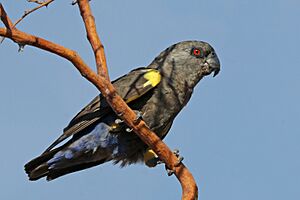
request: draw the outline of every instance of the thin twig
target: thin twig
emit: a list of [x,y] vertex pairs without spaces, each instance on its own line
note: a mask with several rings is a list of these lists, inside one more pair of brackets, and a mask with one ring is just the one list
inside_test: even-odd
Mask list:
[[[39,4],[38,6],[30,10],[25,11],[23,15],[12,25],[12,28],[16,27],[16,25],[20,23],[24,18],[33,12],[43,7],[47,7],[48,5],[54,1],[55,0],[49,0],[45,2],[42,2],[34,0],[26,0],[29,2],[33,2]],[[0,39],[0,43],[2,43],[5,39],[4,37]]]
[[33,0],[27,0],[27,2],[39,4],[43,4],[44,2],[45,1]]
[[49,0],[45,2],[33,1],[27,0],[30,2],[36,2],[34,3],[40,2],[37,4],[39,4],[38,6],[30,10],[25,11],[23,15],[15,22],[13,26],[15,27],[18,23],[19,23],[27,16],[33,12],[43,7],[47,7],[48,5],[54,1],[55,0]]

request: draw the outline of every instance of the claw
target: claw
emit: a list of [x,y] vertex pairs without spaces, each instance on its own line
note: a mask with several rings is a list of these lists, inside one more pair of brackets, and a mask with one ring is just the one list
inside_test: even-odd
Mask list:
[[135,110],[134,111],[136,115],[136,119],[134,121],[135,124],[139,123],[142,118],[143,114],[141,111]]
[[[135,124],[139,123],[139,122],[142,118],[142,112],[135,110],[134,111],[136,114],[136,119],[134,121]],[[117,118],[114,123],[118,125],[123,124],[124,122],[124,120]],[[126,128],[126,132],[132,132],[133,129],[129,128]]]
[[126,128],[126,132],[130,133],[131,132],[134,130],[131,128]]
[[184,158],[185,157],[180,156],[179,151],[180,150],[177,149],[173,150],[174,155],[178,158],[178,160],[176,164],[173,166],[178,167],[180,165]]
[[167,166],[165,166],[167,173],[168,176],[172,176],[175,172],[175,170],[168,169]]
[[120,112],[116,114],[119,116],[120,117],[124,115],[124,112]]
[[[138,124],[142,118],[142,112],[141,112],[137,110],[132,110],[135,112],[136,116],[136,118],[133,122],[134,124]],[[133,129],[128,127],[127,129],[126,127],[126,132],[132,132],[133,130]]]
[[115,123],[118,124],[122,124],[124,121],[118,118],[118,119],[115,120]]
[[179,150],[178,149],[174,149],[173,152],[173,154],[177,157],[179,157]]
[[177,167],[181,164],[184,159],[184,157],[180,156],[178,156],[178,160],[176,164],[173,166]]

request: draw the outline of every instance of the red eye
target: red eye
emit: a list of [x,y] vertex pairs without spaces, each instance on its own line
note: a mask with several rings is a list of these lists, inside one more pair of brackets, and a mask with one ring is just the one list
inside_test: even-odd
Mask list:
[[192,51],[193,55],[197,57],[202,57],[203,54],[201,53],[203,53],[200,49],[196,48],[195,47]]

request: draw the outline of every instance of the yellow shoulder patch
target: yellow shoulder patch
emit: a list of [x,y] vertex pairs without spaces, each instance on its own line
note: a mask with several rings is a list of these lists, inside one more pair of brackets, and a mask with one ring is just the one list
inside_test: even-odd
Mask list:
[[144,75],[143,77],[148,81],[143,84],[143,87],[146,87],[150,85],[153,87],[154,87],[159,84],[159,83],[161,80],[161,76],[159,72],[160,71],[158,71],[154,69],[149,69]]
[[133,82],[131,86],[127,88],[127,91],[125,97],[122,97],[125,99],[126,103],[128,103],[137,99],[146,93],[153,88],[158,85],[161,80],[161,76],[158,70],[152,69],[144,69],[141,71],[139,71],[139,74],[135,76]]

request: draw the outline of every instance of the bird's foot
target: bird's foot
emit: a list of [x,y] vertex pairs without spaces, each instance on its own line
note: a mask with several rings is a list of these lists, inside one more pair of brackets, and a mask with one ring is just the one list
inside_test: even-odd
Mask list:
[[[173,150],[173,154],[179,159],[177,161],[174,165],[174,167],[178,167],[182,162],[184,158],[185,157],[180,156],[179,151],[180,150],[177,149]],[[169,169],[167,165],[165,165],[165,168],[167,172],[168,176],[170,176],[174,174],[175,172],[175,170],[173,169]]]
[[[162,164],[164,163],[156,154],[152,149],[147,149],[147,150],[144,154],[144,161],[147,166],[152,168],[153,167],[157,166],[158,164]],[[182,162],[184,158],[181,156],[180,156],[178,148],[173,151],[174,154],[178,159],[177,163],[175,163],[174,167],[178,167]],[[165,167],[165,168],[167,172],[168,176],[170,176],[175,173],[175,170],[169,169],[166,164]]]
[[[136,120],[135,118],[134,122],[137,122],[142,119],[143,113],[142,112],[137,110],[132,110],[134,111],[136,115]],[[124,120],[123,120],[119,118],[118,117],[115,121],[116,124],[120,124],[124,123]]]
[[[134,111],[136,115],[136,119],[134,119],[133,123],[136,124],[137,124],[141,121],[139,120],[142,120],[142,115],[143,115],[141,111],[136,110],[132,110]],[[126,127],[126,132],[132,132],[133,130],[133,129],[128,127],[127,129]]]
[[142,119],[143,113],[142,112],[137,110],[132,110],[134,111],[136,115],[136,119],[134,121],[135,124],[138,124]]
[[179,151],[180,150],[177,149],[173,150],[174,155],[178,158],[178,160],[176,164],[173,166],[177,167],[181,164],[184,158],[185,157],[180,156]]

